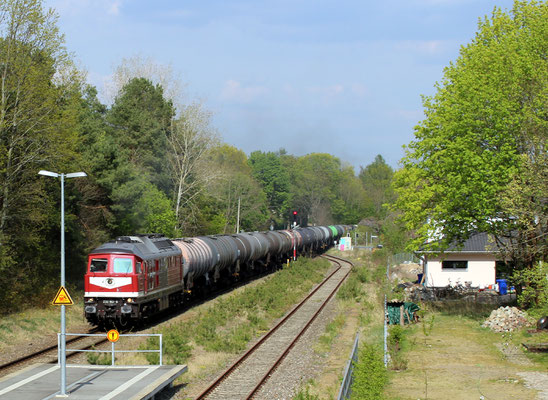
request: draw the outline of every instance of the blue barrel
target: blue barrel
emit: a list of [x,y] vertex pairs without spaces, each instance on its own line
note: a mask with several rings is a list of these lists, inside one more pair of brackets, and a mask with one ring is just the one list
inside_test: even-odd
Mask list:
[[507,293],[507,283],[506,279],[497,279],[496,281],[499,287],[499,294],[502,295],[506,295]]

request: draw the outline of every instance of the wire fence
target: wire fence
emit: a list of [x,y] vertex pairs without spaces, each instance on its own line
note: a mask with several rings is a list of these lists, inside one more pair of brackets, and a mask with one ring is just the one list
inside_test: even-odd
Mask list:
[[338,400],[346,400],[350,398],[351,393],[351,389],[353,381],[353,374],[354,366],[358,361],[359,334],[359,332],[356,336],[352,350],[344,372],[343,380],[339,391]]
[[409,252],[403,252],[405,253],[400,253],[392,255],[391,257],[391,261],[392,265],[400,264],[413,263],[419,264],[420,263],[420,259],[413,253]]

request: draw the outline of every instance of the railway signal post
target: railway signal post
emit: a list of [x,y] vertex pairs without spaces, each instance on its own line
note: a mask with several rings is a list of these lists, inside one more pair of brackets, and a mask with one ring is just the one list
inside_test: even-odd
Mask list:
[[[67,178],[86,177],[88,175],[84,172],[68,173],[69,174],[51,172],[51,171],[42,170],[38,172],[39,175],[48,176],[56,178],[60,178],[61,184],[61,263],[61,277],[60,292],[65,286],[65,238],[64,215],[64,179]],[[56,397],[69,397],[66,393],[66,331],[65,308],[64,301],[61,301],[61,331],[59,355],[60,355],[61,383],[60,394]],[[59,296],[59,292],[56,298],[56,300]]]

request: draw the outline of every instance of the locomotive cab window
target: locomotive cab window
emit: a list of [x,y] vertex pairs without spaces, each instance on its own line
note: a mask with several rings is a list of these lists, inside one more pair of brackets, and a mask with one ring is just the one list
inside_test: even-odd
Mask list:
[[129,258],[114,258],[113,267],[113,272],[116,273],[132,273],[133,271],[133,260]]
[[90,265],[90,272],[106,272],[108,263],[108,259],[92,259]]

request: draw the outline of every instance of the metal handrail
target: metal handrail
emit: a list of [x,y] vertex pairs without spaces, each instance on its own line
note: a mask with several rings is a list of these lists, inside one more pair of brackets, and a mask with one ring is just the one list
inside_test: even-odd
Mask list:
[[[116,350],[115,347],[116,342],[111,342],[111,350],[85,349],[72,349],[66,348],[65,351],[106,353],[111,353],[111,365],[114,366],[115,364],[115,353],[159,353],[159,366],[162,366],[163,359],[162,354],[163,344],[162,340],[163,340],[162,334],[119,334],[119,337],[159,337],[159,350]],[[101,337],[105,338],[106,334],[88,334],[70,333],[66,333],[65,336],[94,337]],[[58,344],[60,343],[60,338],[62,334],[58,333]],[[58,347],[58,354],[61,351],[60,344]],[[58,356],[58,361],[60,358]]]
[[354,365],[357,363],[358,359],[359,333],[357,333],[351,353],[346,365],[345,370],[337,399],[342,400],[349,399],[351,394],[351,388],[353,381],[353,375]]

